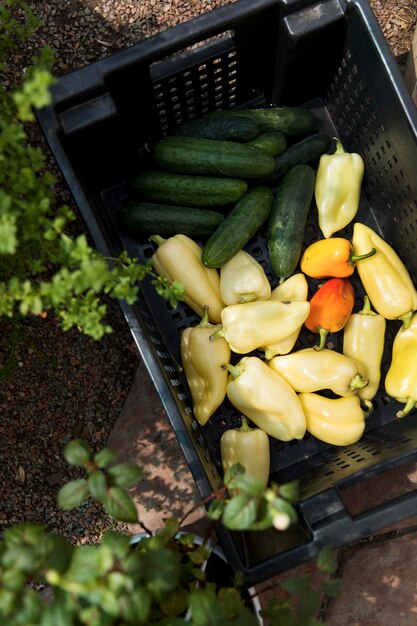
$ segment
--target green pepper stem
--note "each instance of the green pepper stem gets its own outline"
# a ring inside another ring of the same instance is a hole
[[[225,336],[225,329],[222,327],[216,331],[211,335],[209,336],[209,340],[214,341]]]
[[[359,261],[369,258],[375,255],[377,251],[376,248],[372,248],[369,252],[362,255],[357,255],[351,254],[349,257],[349,261],[348,261],[350,265],[354,265]]]
[[[345,152],[343,145],[338,138],[335,137],[334,139],[336,140],[336,147],[334,155],[335,154],[344,154]]]
[[[363,405],[363,409],[365,413],[365,418],[368,417],[373,412],[374,408],[373,403],[369,400],[364,400],[360,403]]]
[[[358,373],[352,379],[348,388],[352,391],[363,388],[367,386],[369,382],[369,380]]]
[[[240,367],[233,365],[229,363],[222,364],[222,368],[226,370],[235,378],[236,378],[241,375],[242,371]]]
[[[241,426],[238,430],[241,432],[248,432],[252,430],[253,430],[249,425],[246,416],[242,414],[241,417]]]
[[[158,247],[165,243],[166,239],[162,237],[159,235],[151,235],[149,238],[149,240],[157,244]]]
[[[398,411],[396,415],[397,417],[401,418],[407,415],[414,407],[416,403],[416,399],[410,397],[406,399],[408,400],[407,401],[402,410]]]
[[[209,309],[208,305],[204,305],[203,308],[203,313],[199,324],[198,325],[199,328],[209,328],[214,326],[214,324],[210,323],[208,319]]]
[[[321,327],[318,327],[318,331],[320,339],[319,345],[314,346],[315,351],[316,350],[321,350],[325,347],[328,333],[329,331]]]
[[[403,322],[403,327],[402,327],[404,330],[408,328],[409,328],[410,324],[411,324],[411,320],[413,316],[413,311],[410,310],[402,316],[398,317],[397,319]]]
[[[362,309],[360,312],[360,314],[367,315],[376,315],[376,313],[372,310],[370,300],[368,296],[366,294],[364,297],[364,304]]]

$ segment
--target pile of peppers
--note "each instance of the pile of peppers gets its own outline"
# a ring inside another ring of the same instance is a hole
[[[323,237],[306,248],[300,257],[299,270],[273,289],[263,266],[243,249],[218,270],[205,268],[201,260],[202,246],[181,233],[170,238],[152,237],[157,247],[152,259],[155,270],[169,280],[182,282],[185,289],[185,301],[200,318],[198,325],[184,329],[181,336],[181,361],[190,391],[195,419],[205,428],[226,400],[236,409],[241,426],[225,430],[220,441],[221,462],[225,471],[235,463],[243,465],[248,473],[266,486],[269,478],[271,438],[283,441],[301,440],[307,432],[330,445],[343,446],[357,442],[364,433],[367,418],[374,408],[373,401],[381,385],[381,367],[385,345],[387,320],[396,320],[399,325],[393,344],[391,362],[383,384],[388,395],[405,406],[396,415],[403,418],[417,405],[417,292],[407,269],[396,252],[382,237],[366,224],[354,221],[359,205],[364,165],[360,155],[346,152],[338,141],[335,153],[322,156],[317,169],[315,194],[318,222]],[[357,299],[351,277],[356,272],[365,293],[361,308],[354,310]],[[330,333],[343,333],[343,349],[338,353],[328,341]],[[299,337],[302,328],[313,339],[314,347],[302,348]],[[354,226],[351,241],[337,234],[350,223]]]

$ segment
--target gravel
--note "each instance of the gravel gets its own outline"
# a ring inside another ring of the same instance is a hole
[[[108,300],[108,318],[115,331],[97,343],[74,330],[63,333],[52,315],[44,319],[26,319],[20,328],[8,322],[0,324],[0,368],[9,367],[10,375],[0,382],[0,483],[1,487],[0,530],[18,522],[31,521],[43,523],[49,531],[59,532],[74,542],[97,541],[111,522],[99,506],[90,503],[70,513],[61,511],[56,502],[57,490],[69,479],[79,475],[77,470],[69,469],[62,456],[63,445],[74,437],[85,438],[96,451],[105,445],[126,398],[138,363],[138,355],[126,324],[116,303]],[[156,33],[161,30],[227,3],[220,0],[179,1],[141,0],[38,0],[29,4],[43,22],[28,44],[18,49],[3,79],[8,86],[17,82],[31,58],[45,44],[51,45],[56,52],[55,74],[59,76]],[[370,0],[386,38],[402,69],[410,46],[417,16],[416,0]],[[53,160],[49,157],[48,165],[57,178],[56,192],[60,203],[65,202],[74,208],[73,202]],[[36,125],[31,131],[32,142],[44,146],[43,139]],[[85,230],[79,219],[73,227],[75,233]]]

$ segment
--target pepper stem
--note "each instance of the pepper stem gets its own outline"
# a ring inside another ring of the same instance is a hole
[[[414,407],[416,403],[416,399],[410,397],[406,399],[408,400],[407,401],[402,410],[398,411],[396,415],[397,417],[401,418],[407,415]]]
[[[365,413],[365,417],[367,417],[373,412],[374,408],[373,403],[369,400],[364,400],[360,403],[363,405],[363,409]]]
[[[397,318],[399,320],[403,322],[403,330],[404,330],[410,327],[412,316],[413,318],[413,311],[410,310],[405,314],[404,315]]]
[[[336,147],[334,155],[335,154],[344,154],[345,152],[343,145],[338,138],[334,138],[336,141]]]
[[[351,254],[349,258],[349,264],[354,266],[357,262],[373,256],[375,255],[377,251],[376,248],[372,248],[369,252],[362,255],[357,255]]]
[[[321,327],[318,327],[318,331],[320,339],[319,345],[314,346],[315,351],[316,350],[321,350],[325,347],[328,333],[329,331]]]
[[[367,386],[369,382],[369,380],[358,373],[352,379],[348,388],[352,391],[363,388]]]
[[[241,417],[241,426],[238,430],[241,432],[248,432],[252,430],[253,430],[249,425],[246,416],[242,414]]]
[[[200,321],[198,325],[199,328],[211,328],[209,327],[215,326],[209,322],[208,316],[209,312],[209,308],[208,305],[204,305],[203,308],[203,313]]]
[[[225,336],[226,330],[222,327],[209,336],[209,340],[214,341]]]
[[[166,239],[162,237],[159,235],[151,235],[149,238],[150,241],[152,241],[157,244],[158,247],[165,243]]]
[[[253,294],[243,294],[238,298],[238,302],[241,303],[246,303],[255,301],[257,296],[256,295],[252,293]]]
[[[364,304],[362,309],[360,312],[361,314],[366,315],[376,315],[376,313],[372,310],[370,300],[368,296],[366,294],[364,297]]]
[[[226,370],[235,378],[237,378],[242,372],[241,368],[240,367],[236,365],[232,365],[231,363],[226,363],[221,366],[221,368]]]

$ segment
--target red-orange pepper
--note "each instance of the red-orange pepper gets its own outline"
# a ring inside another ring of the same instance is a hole
[[[354,291],[351,282],[345,278],[331,278],[322,285],[311,298],[310,303],[310,312],[308,317],[304,323],[308,329],[320,335],[320,344],[314,348],[319,350],[325,347],[327,336],[329,332],[337,332],[343,329],[347,322],[352,312],[354,304]]]
[[[303,273],[310,277],[318,279],[333,277],[344,278],[352,275],[357,262],[370,257],[376,253],[376,249],[372,248],[368,253],[361,255],[355,255],[354,249],[352,243],[347,239],[338,237],[320,240],[315,242],[306,248],[301,258],[300,264],[300,268]]]

